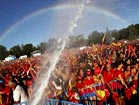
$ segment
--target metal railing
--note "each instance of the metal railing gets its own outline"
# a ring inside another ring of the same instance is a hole
[[[55,104],[60,103],[60,105],[82,105],[84,104],[75,103],[66,101],[62,101],[54,99],[48,99],[48,101],[43,103],[42,105],[57,105]]]
[[[55,104],[60,103],[60,105],[82,105],[84,104],[80,104],[66,101],[62,101],[54,99],[47,99],[47,101],[45,102],[43,102],[39,105],[57,105]],[[24,103],[14,104],[12,105],[30,105],[26,102],[22,102]]]
[[[23,102],[18,104],[12,104],[15,105],[28,105],[27,102]]]

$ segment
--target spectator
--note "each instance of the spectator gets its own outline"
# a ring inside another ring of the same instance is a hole
[[[14,102],[12,103],[17,104],[27,102],[28,96],[27,98],[27,94],[26,94],[24,89],[19,85],[17,83],[15,80],[11,80],[10,82],[9,80],[9,85],[13,92],[13,100]]]

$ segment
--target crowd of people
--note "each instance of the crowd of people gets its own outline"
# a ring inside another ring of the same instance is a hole
[[[138,92],[138,88],[139,58],[139,41],[135,42],[132,42],[116,44],[108,45],[93,45],[93,47],[86,47],[82,49],[77,48],[75,49],[68,49],[64,50],[57,63],[54,70],[51,74],[48,85],[45,89],[44,95],[42,99],[47,102],[49,98],[60,100],[63,100],[76,103],[81,103],[87,105],[92,104],[96,104],[100,105],[108,103],[112,105],[130,105],[130,101],[133,95],[136,95]],[[50,65],[49,61],[53,58],[51,58],[51,53],[47,53],[45,57],[32,57],[25,59],[19,59],[9,62],[1,62],[0,65],[0,105],[7,105],[16,104],[22,102],[29,102],[32,98],[35,91],[33,91],[34,83],[40,81],[43,74],[42,71],[48,72],[47,71]],[[48,62],[44,62],[46,59]],[[58,101],[56,104],[60,104]]]
[[[41,58],[39,57],[30,57],[32,58],[22,59],[18,59],[13,61],[5,62],[0,62],[0,105],[7,105],[18,104],[23,102],[27,102],[29,98],[32,94],[31,93],[33,89],[33,82],[37,80],[37,75],[36,75],[39,70]]]

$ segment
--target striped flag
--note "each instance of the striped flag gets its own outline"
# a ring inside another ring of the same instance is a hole
[[[102,52],[102,48],[106,37],[106,34],[104,34],[100,45],[100,49]]]

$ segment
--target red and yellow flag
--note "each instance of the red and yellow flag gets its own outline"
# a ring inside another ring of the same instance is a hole
[[[103,46],[106,36],[106,34],[104,34],[100,45],[100,50],[102,51]]]

